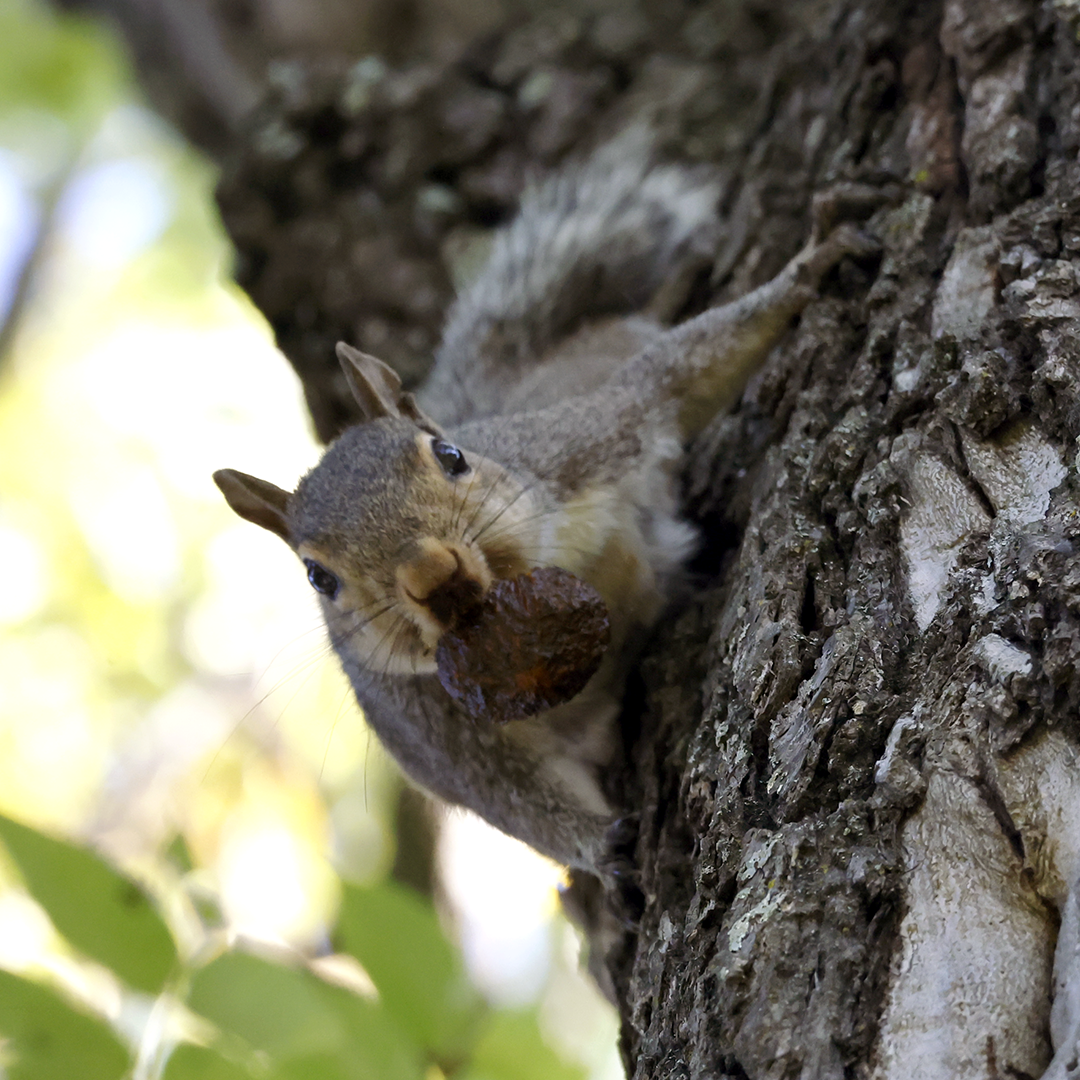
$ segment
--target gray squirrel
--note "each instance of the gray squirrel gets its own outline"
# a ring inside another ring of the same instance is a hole
[[[647,152],[619,139],[527,191],[516,219],[495,236],[486,266],[454,305],[430,377],[414,399],[387,365],[342,343],[337,352],[364,419],[339,437],[293,493],[232,469],[215,472],[216,482],[237,514],[277,534],[297,553],[320,600],[330,637],[369,723],[409,778],[450,803],[470,808],[493,825],[565,865],[608,875],[612,827],[627,810],[614,804],[603,777],[621,752],[618,720],[624,680],[636,647],[668,602],[697,534],[678,514],[678,479],[688,443],[716,414],[731,407],[794,316],[816,295],[821,277],[846,254],[864,254],[873,244],[851,224],[829,229],[820,220],[811,239],[775,278],[741,298],[668,328],[658,318],[686,267],[716,240],[718,188],[703,169],[656,163]],[[599,669],[577,697],[540,714],[500,725],[468,715],[444,690],[436,676],[435,649],[460,603],[484,594],[494,581],[548,566],[563,568],[595,588],[608,606],[612,640]]]

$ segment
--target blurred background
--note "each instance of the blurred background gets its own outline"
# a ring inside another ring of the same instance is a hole
[[[412,873],[434,898],[444,930],[461,949],[470,978],[493,1009],[528,1010],[572,1075],[619,1078],[614,1014],[578,969],[578,938],[558,912],[560,869],[457,810],[439,822],[434,881],[401,858],[395,824],[426,813],[402,792],[397,772],[367,730],[327,647],[314,598],[299,566],[280,541],[232,516],[209,478],[215,467],[232,466],[289,486],[318,458],[296,377],[275,351],[268,328],[229,278],[229,250],[214,213],[215,172],[140,102],[121,49],[104,26],[57,13],[39,0],[0,0],[0,616],[0,813],[96,849],[167,901],[172,888],[210,909],[227,942],[261,941],[308,959],[326,953],[344,879],[363,885]],[[58,935],[15,864],[0,851],[0,968],[57,986],[112,1022],[133,1045],[145,1040],[146,1014],[124,1009],[123,993]]]

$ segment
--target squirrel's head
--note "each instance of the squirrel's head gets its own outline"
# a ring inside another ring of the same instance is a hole
[[[333,644],[370,670],[394,674],[434,672],[435,649],[441,635],[476,606],[495,580],[515,576],[533,567],[541,520],[531,491],[508,471],[479,453],[453,445],[433,422],[421,412],[392,369],[374,358],[341,344],[337,351],[364,420],[343,433],[292,493],[235,470],[220,470],[213,477],[232,508],[242,517],[272,531],[286,541],[306,566],[309,582],[319,594]]]

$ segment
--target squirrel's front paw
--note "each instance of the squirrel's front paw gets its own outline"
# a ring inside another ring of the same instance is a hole
[[[864,231],[852,222],[845,222],[835,227],[822,243],[821,247],[829,250],[831,261],[835,262],[845,256],[860,258],[876,254],[882,249],[881,241],[873,235]]]
[[[902,197],[903,190],[899,184],[888,184],[880,186],[851,182],[833,184],[813,197],[811,213],[813,241],[822,242],[833,232],[838,223],[863,220],[883,206],[898,203]]]
[[[845,222],[836,226],[821,241],[813,237],[793,263],[797,266],[800,280],[815,288],[823,276],[845,256],[851,256],[858,259],[877,254],[882,246],[880,241],[851,222]]]
[[[629,813],[613,820],[604,832],[604,846],[611,864],[625,863],[634,868],[634,855],[640,831],[640,813]]]
[[[635,856],[640,827],[640,815],[635,813],[616,818],[605,831],[604,842],[605,853],[599,861],[597,868],[609,890],[611,909],[625,929],[633,930],[637,928],[644,906],[644,897],[640,887],[640,871]]]

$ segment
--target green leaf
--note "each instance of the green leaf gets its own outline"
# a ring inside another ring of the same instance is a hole
[[[545,1042],[539,1029],[535,1011],[501,1011],[492,1015],[474,1049],[471,1062],[460,1076],[460,1080],[584,1080],[586,1074],[583,1069],[567,1064]]]
[[[225,1031],[239,1035],[245,1042],[278,1058],[297,1056],[340,1045],[344,1037],[340,1016],[320,995],[315,979],[306,972],[280,965],[250,954],[231,952],[218,957],[194,976],[188,999],[189,1007],[212,1021]]]
[[[119,1080],[131,1066],[128,1052],[106,1023],[76,1009],[48,987],[0,970],[0,1036],[12,1040],[3,1055],[11,1060],[4,1065],[6,1080]]]
[[[378,1004],[326,983],[306,970],[289,967],[249,954],[235,952],[222,955],[194,975],[188,1003],[193,1010],[215,1023],[220,1029],[269,1054],[275,1062],[274,1077],[305,1080],[407,1080],[423,1076],[420,1051]]]
[[[355,1076],[362,1076],[366,1074],[353,1072],[348,1063],[340,1058],[326,1055],[320,1055],[295,1060],[286,1063],[274,1071],[272,1080],[351,1080]]]
[[[109,967],[134,988],[157,994],[177,961],[176,948],[168,928],[142,887],[88,850],[48,836],[0,814],[0,836],[21,872],[31,894],[45,908],[57,930],[81,951]]]
[[[181,1044],[174,1051],[170,1057],[161,1080],[251,1080],[256,1074],[222,1055],[212,1048],[196,1046],[191,1044]]]
[[[177,832],[165,851],[165,857],[175,868],[178,873],[182,875],[191,873],[194,867],[194,863],[184,834]]]
[[[410,1035],[439,1058],[452,1060],[467,1056],[483,1012],[483,1003],[469,982],[458,954],[446,939],[432,906],[409,888],[388,882],[365,888],[346,883],[334,939],[338,947],[358,959],[378,989],[382,1003]]]
[[[124,68],[117,43],[102,25],[85,18],[62,17],[44,5],[23,0],[5,0],[0,6],[0,102],[55,110],[70,121],[92,123],[115,98]]]

